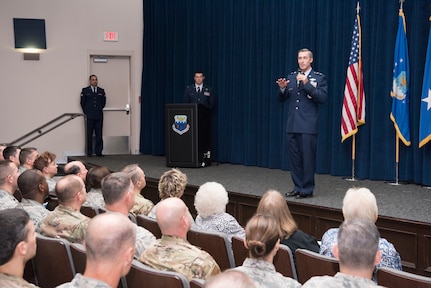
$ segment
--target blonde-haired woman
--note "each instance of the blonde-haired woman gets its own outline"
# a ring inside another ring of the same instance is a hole
[[[279,224],[282,235],[281,239],[281,243],[289,247],[290,248],[295,260],[295,251],[299,248],[310,250],[317,253],[319,252],[319,245],[316,239],[299,229],[291,214],[285,199],[281,193],[275,190],[268,190],[263,196],[260,201],[256,212],[260,214],[270,215],[276,219]]]

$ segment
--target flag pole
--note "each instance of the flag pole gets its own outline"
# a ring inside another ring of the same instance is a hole
[[[355,174],[355,142],[356,144],[355,138],[356,134],[353,134],[352,137],[352,169],[352,176],[349,178],[344,178],[344,180],[349,181],[356,181]]]

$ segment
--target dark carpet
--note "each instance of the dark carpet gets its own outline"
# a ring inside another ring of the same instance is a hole
[[[305,204],[341,209],[342,205],[342,200],[347,189],[351,187],[367,187],[375,194],[379,208],[379,215],[420,222],[431,223],[431,190],[415,184],[391,185],[383,181],[360,180],[354,181],[348,181],[336,176],[316,174],[316,187],[313,198],[297,199],[285,198],[289,201],[301,202]],[[269,189],[274,189],[284,193],[292,190],[293,186],[289,172],[281,170],[239,165],[214,163],[204,168],[178,168],[188,175],[188,185],[199,186],[208,181],[215,181],[220,183],[230,192],[259,196]],[[137,163],[145,171],[146,177],[157,179],[166,171],[170,169],[166,164],[165,157],[146,155],[106,155],[102,157],[93,157],[77,156],[69,157],[69,161],[78,160],[93,165],[105,166],[114,171],[118,171],[128,164]]]

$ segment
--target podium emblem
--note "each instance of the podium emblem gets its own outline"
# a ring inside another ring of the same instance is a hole
[[[190,126],[187,122],[187,116],[185,115],[175,115],[174,118],[175,121],[173,125],[172,126],[173,131],[174,131],[180,135],[184,134],[185,133],[190,130]]]

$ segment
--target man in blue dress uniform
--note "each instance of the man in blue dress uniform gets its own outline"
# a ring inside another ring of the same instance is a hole
[[[292,180],[294,184],[293,191],[286,193],[286,196],[300,198],[312,197],[315,185],[314,175],[316,168],[316,147],[318,120],[318,104],[325,102],[327,95],[327,91],[326,76],[319,72],[314,71],[311,66],[313,59],[313,55],[311,51],[305,48],[298,51],[298,60],[299,70],[292,72],[287,78],[279,78],[276,82],[279,87],[278,97],[281,102],[287,101],[288,105],[288,111],[286,132],[287,148]]]
[[[89,78],[90,86],[83,88],[81,93],[81,97],[80,104],[83,110],[83,112],[87,117],[87,155],[92,157],[93,151],[93,145],[92,141],[93,137],[93,130],[95,135],[95,151],[94,151],[97,156],[102,156],[103,144],[102,134],[103,124],[103,109],[106,103],[106,97],[104,89],[98,87],[98,79],[96,75],[91,75]]]

